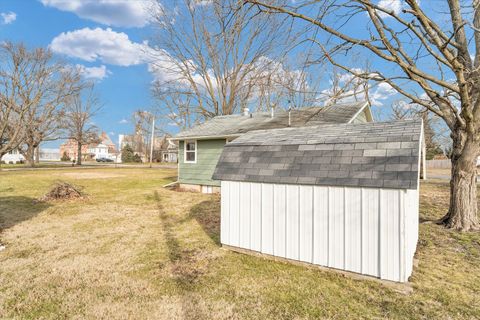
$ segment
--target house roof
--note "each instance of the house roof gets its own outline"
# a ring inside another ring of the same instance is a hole
[[[109,145],[114,145],[114,144],[108,135],[104,132],[102,132],[101,136],[100,134],[101,143],[102,143],[108,146]]]
[[[416,189],[418,185],[419,155],[420,141],[422,134],[422,120],[404,120],[392,122],[351,124],[331,124],[307,127],[252,131],[225,145],[212,179],[219,180],[315,185],[369,187]]]
[[[253,113],[249,116],[239,114],[220,116],[215,117],[205,122],[190,129],[181,132],[172,140],[179,140],[189,138],[230,137],[235,137],[253,130],[261,130],[283,128],[288,127],[288,112],[282,109],[277,111],[272,119],[270,112],[257,112]],[[362,110],[369,105],[365,101],[345,104],[337,104],[324,107],[312,107],[292,110],[290,115],[291,123],[291,127],[296,127],[316,125],[326,123],[350,123]]]

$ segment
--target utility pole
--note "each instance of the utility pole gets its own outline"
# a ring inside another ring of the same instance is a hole
[[[151,138],[150,155],[150,168],[152,168],[153,153],[154,139],[155,123],[155,119],[153,113],[152,116],[152,121]]]

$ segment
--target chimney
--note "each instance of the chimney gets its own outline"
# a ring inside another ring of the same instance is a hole
[[[243,109],[243,115],[245,116],[249,116],[249,109],[250,108],[246,107],[244,108]]]
[[[288,102],[289,107],[288,110],[288,127],[292,126],[291,125],[291,113],[292,109],[290,99]]]

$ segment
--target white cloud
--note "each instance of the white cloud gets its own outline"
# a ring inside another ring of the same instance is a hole
[[[16,19],[17,16],[16,13],[12,12],[2,12],[1,14],[0,12],[0,16],[2,20],[1,24],[9,24],[13,23]]]
[[[76,67],[77,69],[84,78],[89,79],[95,79],[102,80],[112,73],[107,69],[105,65],[102,65],[98,67],[87,67],[83,65],[77,64]]]
[[[382,8],[389,11],[393,11],[395,14],[399,14],[403,8],[403,1],[401,0],[380,0],[377,5]],[[383,18],[392,17],[388,14],[383,12],[379,12],[379,16]]]
[[[372,105],[378,106],[382,106],[384,101],[388,99],[397,94],[397,92],[392,86],[385,82],[380,82],[373,93],[372,92],[370,96],[372,103]]]
[[[99,28],[92,29],[87,28],[77,30],[68,32],[63,32],[52,40],[50,47],[54,52],[91,62],[99,60],[107,64],[126,66],[141,64],[146,62],[146,52],[150,50],[146,43],[136,43],[131,41],[126,33],[112,31],[110,28],[105,29]]]
[[[117,123],[122,124],[127,124],[129,121],[125,119],[122,119]]]
[[[71,12],[82,18],[91,20],[108,26],[129,27],[143,27],[152,21],[152,14],[163,10],[158,2],[153,0],[64,0],[41,0],[43,5],[56,8],[63,11]]]
[[[154,49],[146,43],[137,43],[130,40],[127,34],[120,32],[116,32],[109,28],[104,29],[100,28],[92,29],[88,28],[81,29],[62,33],[53,39],[50,46],[53,52],[90,62],[101,61],[102,63],[121,66],[129,66],[143,64],[148,64],[148,70],[154,76],[155,80],[162,82],[176,82],[180,84],[185,82],[184,78],[180,76],[181,71],[178,66],[179,62],[174,58],[170,56],[166,50],[160,49]],[[103,70],[97,68],[90,70],[90,74],[100,76]],[[197,74],[193,77],[200,83],[202,82],[201,76]],[[189,62],[192,70],[196,69],[193,63]],[[105,75],[108,75],[108,70]]]
[[[194,0],[195,5],[201,6],[205,6],[209,5],[213,3],[213,0]]]

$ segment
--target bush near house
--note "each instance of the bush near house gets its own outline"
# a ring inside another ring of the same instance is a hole
[[[61,158],[61,161],[70,161],[71,159],[67,154],[65,150]]]

